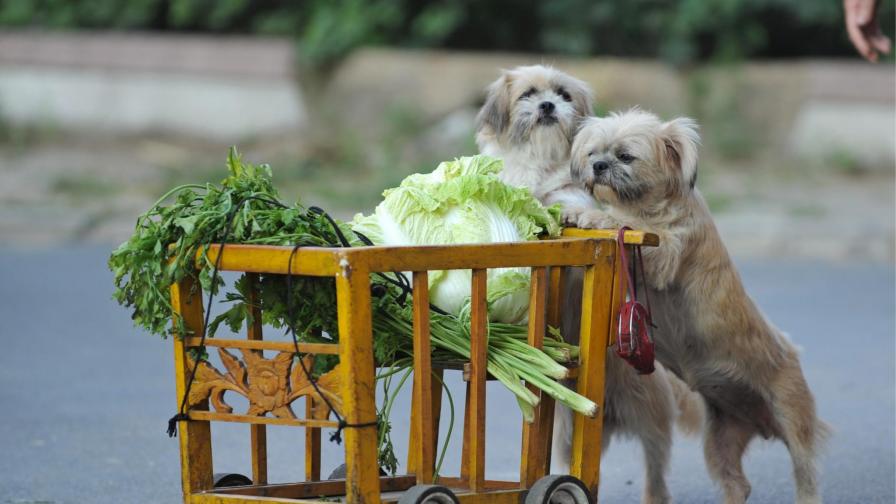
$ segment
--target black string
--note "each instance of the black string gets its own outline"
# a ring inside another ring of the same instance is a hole
[[[241,209],[243,205],[250,201],[261,201],[285,209],[290,207],[272,198],[262,195],[250,195],[241,199],[231,208],[226,217],[225,233],[220,240],[220,248],[214,265],[204,319],[204,323],[201,334],[199,347],[203,349],[210,319],[212,303],[214,296],[214,287],[219,275],[220,266],[223,255],[225,245],[232,231],[233,223],[237,214]],[[190,419],[186,409],[186,403],[199,365],[201,361],[201,356],[197,356],[192,370],[177,414],[169,419],[167,431],[168,437],[177,437],[177,422],[186,421]],[[207,246],[208,247],[216,240],[211,240]]]
[[[330,441],[341,445],[343,429],[377,426],[378,421],[352,424],[345,421],[319,387],[316,381],[305,365],[302,353],[299,348],[298,336],[293,325],[293,317],[292,266],[295,255],[302,245],[297,244],[292,248],[287,269],[287,323],[295,348],[295,355],[306,378],[337,420],[337,429],[330,437]],[[242,199],[231,209],[226,218],[227,222],[224,235],[220,242],[220,246],[213,269],[203,327],[199,347],[204,347],[214,294],[214,286],[218,278],[225,245],[231,233],[234,220],[242,205],[251,200],[262,201],[283,208],[289,207],[269,197],[252,195]],[[192,370],[177,414],[169,419],[167,431],[169,437],[177,437],[177,422],[191,420],[185,407],[201,358],[197,358]],[[386,282],[399,288],[403,292],[396,300],[404,307],[408,295],[412,295],[413,288],[405,275],[397,272],[394,278],[378,271],[377,275]],[[314,214],[324,217],[330,224],[340,243],[344,248],[352,246],[334,219],[322,209],[315,206],[308,209],[309,214]],[[373,246],[374,244],[368,237],[357,231],[352,231],[364,245]],[[444,316],[448,313],[431,304],[430,309]],[[371,288],[379,287],[375,285]]]
[[[211,313],[211,308],[215,290],[215,284],[219,275],[219,271],[225,245],[232,230],[232,226],[236,215],[244,203],[251,199],[264,199],[259,197],[250,196],[241,200],[231,208],[226,218],[226,224],[224,236],[220,241],[220,246],[213,270],[204,320],[201,332],[199,348],[204,348],[205,341]],[[186,404],[192,385],[194,381],[197,369],[201,362],[201,356],[197,356],[183,395],[181,403],[177,414],[170,418],[168,421],[167,433],[169,437],[177,437],[177,423],[180,421],[185,421],[190,419],[186,411]],[[211,245],[211,241],[207,246]]]
[[[406,303],[407,297],[412,294],[412,287],[406,277],[400,273],[396,273],[394,278],[381,272],[377,272],[376,275],[386,282],[397,287],[401,290],[401,295],[395,300],[403,307]],[[321,216],[329,222],[343,248],[352,246],[334,219],[325,211],[319,207],[313,206],[308,209],[308,212]],[[355,235],[364,245],[371,246],[376,245],[368,237],[358,231],[352,230]],[[373,293],[379,298],[386,293],[380,289]],[[374,285],[374,289],[380,286]]]
[[[395,300],[404,308],[408,296],[412,296],[413,292],[413,287],[407,277],[401,273],[396,273],[394,278],[381,272],[376,272],[377,276],[388,283],[399,288],[402,293]],[[331,225],[336,235],[343,247],[351,247],[350,243],[344,235],[335,220],[325,211],[319,207],[313,206],[308,209],[309,213],[313,213],[324,217]],[[362,233],[355,230],[351,230],[365,246],[375,246],[372,240]],[[429,305],[431,310],[441,315],[449,315],[447,312],[432,304]],[[377,296],[381,297],[382,293]]]
[[[327,397],[319,388],[316,381],[306,367],[298,346],[298,337],[293,326],[292,271],[292,265],[294,257],[301,245],[295,245],[291,253],[287,271],[287,306],[288,328],[295,346],[295,354],[306,377],[318,395],[337,418],[337,430],[331,435],[330,440],[341,444],[341,431],[349,427],[363,427],[376,426],[377,422],[373,422],[357,424],[349,424],[340,416]],[[206,339],[214,296],[214,286],[218,278],[225,245],[232,231],[233,223],[237,214],[245,203],[252,200],[262,201],[283,208],[290,208],[280,202],[268,197],[254,195],[243,198],[236,203],[227,214],[225,232],[220,241],[220,246],[213,269],[208,297],[199,347],[203,348]],[[185,389],[178,412],[168,420],[167,433],[169,437],[177,437],[177,422],[191,420],[186,410],[186,403],[196,375],[196,371],[201,362],[201,358],[197,356]],[[309,211],[323,216],[329,221],[342,245],[346,247],[351,246],[341,230],[329,214],[317,207],[312,207]],[[366,243],[373,243],[365,236],[361,235],[361,239]],[[207,246],[211,245],[216,240],[212,240]]]
[[[358,428],[369,427],[378,425],[377,421],[362,423],[348,423],[339,414],[327,397],[318,386],[317,382],[307,368],[299,348],[298,336],[293,325],[293,311],[292,267],[295,256],[301,245],[295,245],[291,252],[287,269],[286,285],[287,293],[287,325],[293,341],[295,349],[295,355],[306,378],[314,389],[317,395],[321,398],[337,420],[337,429],[330,437],[330,441],[340,444],[342,440],[341,433],[346,428]]]

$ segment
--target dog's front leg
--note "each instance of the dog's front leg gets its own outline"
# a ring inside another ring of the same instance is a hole
[[[643,221],[640,225],[637,221],[621,222],[615,217],[599,209],[585,209],[574,214],[576,227],[584,229],[616,229],[627,226],[644,231],[656,232],[660,239],[660,245],[656,247],[646,247],[644,254],[646,274],[651,286],[658,290],[662,290],[668,287],[676,277],[683,252],[684,243],[680,235],[660,230],[653,230],[644,226]],[[570,218],[574,217],[570,213]]]
[[[575,215],[576,220],[575,223],[578,228],[589,229],[614,229],[623,226],[618,221],[603,211],[598,209],[583,209]]]
[[[562,222],[565,226],[576,227],[582,227],[578,225],[580,217],[584,214],[595,209],[582,206],[564,206],[562,211],[561,218]]]

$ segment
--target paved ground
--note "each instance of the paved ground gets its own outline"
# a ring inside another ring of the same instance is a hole
[[[3,348],[0,363],[0,503],[175,503],[179,498],[178,443],[164,436],[165,422],[175,409],[170,344],[133,330],[127,313],[110,301],[110,275],[103,266],[108,248],[77,246],[51,252],[0,251],[0,314]],[[753,260],[741,264],[747,286],[770,317],[804,347],[804,370],[817,396],[821,415],[837,429],[823,458],[823,491],[827,503],[893,503],[894,495],[894,271],[892,265]],[[750,503],[790,502],[792,489],[786,452],[780,444],[757,443],[749,453],[746,466],[755,491]],[[698,441],[676,439],[669,486],[679,503],[714,503],[718,498],[706,475]],[[514,404],[508,395],[495,394],[491,409],[511,419],[504,423],[495,413],[489,416],[488,473],[494,477],[511,476],[518,466],[519,429]],[[629,442],[615,443],[604,460],[602,498],[603,502],[637,502],[642,482],[639,447]],[[274,429],[270,430],[272,481],[296,480],[302,466],[302,442],[299,430]],[[215,470],[247,472],[248,432],[244,426],[216,426],[214,450],[220,461]],[[326,447],[324,468],[339,464],[338,446]],[[448,472],[458,466],[459,443],[455,441],[445,464]],[[395,445],[400,452],[406,448],[406,430],[396,422]],[[459,381],[450,382],[459,399]]]

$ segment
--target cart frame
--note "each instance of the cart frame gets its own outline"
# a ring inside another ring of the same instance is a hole
[[[570,475],[580,478],[596,497],[599,482],[606,351],[613,341],[616,314],[625,295],[623,282],[617,281],[621,261],[617,261],[616,230],[564,229],[563,238],[520,243],[426,246],[330,248],[306,247],[293,252],[291,247],[236,245],[212,245],[207,252],[210,262],[218,262],[220,271],[249,272],[249,281],[256,285],[259,274],[292,274],[336,278],[339,344],[298,344],[302,353],[339,355],[339,365],[321,378],[320,385],[348,424],[367,424],[376,420],[375,393],[375,367],[372,349],[370,274],[378,272],[412,271],[414,370],[407,475],[380,477],[377,462],[377,432],[375,426],[344,429],[346,479],[320,481],[320,428],[336,428],[337,423],[327,418],[329,411],[314,391],[306,391],[305,418],[296,418],[289,405],[299,396],[298,386],[285,375],[292,364],[293,342],[262,341],[261,319],[255,306],[245,340],[210,338],[203,343],[228,356],[228,377],[207,363],[201,364],[188,403],[189,421],[179,422],[183,496],[186,503],[225,504],[322,502],[314,499],[323,495],[343,496],[349,504],[393,502],[398,498],[388,492],[401,492],[418,483],[433,483],[442,389],[435,383],[430,359],[428,271],[451,269],[472,269],[471,358],[464,375],[467,380],[461,470],[457,477],[439,477],[439,484],[458,489],[460,503],[519,503],[534,482],[549,472],[554,402],[535,388],[531,390],[541,397],[532,424],[523,423],[520,481],[485,480],[486,357],[487,341],[486,274],[489,268],[531,267],[528,343],[540,348],[546,324],[559,326],[562,267],[584,267],[581,331],[577,391],[601,407],[595,419],[575,414]],[[210,424],[214,421],[250,423],[253,485],[214,489]],[[171,304],[191,334],[173,338],[177,397],[182,398],[194,365],[189,349],[199,346],[204,329],[202,291],[187,278],[171,287]],[[305,483],[267,484],[266,424],[305,426]],[[226,349],[237,349],[268,367],[268,387],[240,390],[229,386],[252,375],[254,363],[234,357]],[[262,404],[261,411],[234,414],[222,400],[225,389],[246,395],[251,405]],[[625,232],[626,245],[658,246],[657,235],[636,231]],[[286,367],[260,355],[262,349],[290,355]],[[275,367],[285,376],[274,377],[270,374]],[[268,416],[273,402],[279,410]]]

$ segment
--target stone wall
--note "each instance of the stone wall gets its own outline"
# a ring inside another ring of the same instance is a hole
[[[49,124],[66,129],[88,129],[116,133],[167,132],[224,140],[300,128],[306,121],[305,105],[294,79],[292,46],[288,41],[251,38],[210,38],[202,37],[107,34],[7,34],[0,34],[0,117],[7,122]]]
[[[329,92],[334,101],[343,104],[343,112],[365,122],[373,122],[391,106],[415,105],[431,121],[460,108],[474,106],[481,101],[484,87],[498,76],[499,69],[523,64],[542,63],[552,64],[586,81],[594,88],[599,108],[603,110],[640,106],[666,116],[694,113],[694,107],[728,100],[734,109],[730,120],[743,120],[761,149],[773,148],[803,156],[827,157],[845,149],[865,165],[891,170],[894,162],[894,108],[896,104],[896,76],[892,65],[872,65],[859,61],[752,62],[736,66],[680,72],[660,63],[641,60],[632,61],[608,58],[568,59],[515,54],[402,51],[369,49],[355,52],[334,75]],[[705,90],[695,89],[697,81],[702,82]],[[725,103],[715,107],[725,111]]]
[[[864,164],[889,170],[894,164],[894,114],[896,82],[892,65],[870,65],[860,61],[753,62],[737,66],[681,72],[656,62],[605,58],[569,59],[537,55],[372,49],[357,51],[337,68],[313,104],[303,97],[291,41],[274,39],[108,34],[66,34],[0,33],[0,119],[13,123],[47,123],[64,128],[130,133],[165,131],[217,140],[236,141],[269,133],[299,131],[309,126],[309,105],[330,104],[329,113],[354,125],[374,128],[391,107],[408,107],[420,114],[425,123],[434,124],[457,111],[475,108],[482,98],[483,87],[497,76],[500,68],[542,62],[557,65],[592,84],[602,110],[640,105],[664,115],[693,114],[695,107],[716,107],[719,111],[708,132],[726,127],[716,123],[739,120],[756,148],[779,150],[803,156],[847,156]]]

